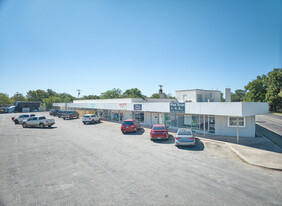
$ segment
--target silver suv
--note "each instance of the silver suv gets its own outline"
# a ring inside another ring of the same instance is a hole
[[[94,114],[85,114],[82,119],[82,121],[84,124],[91,123],[93,124],[97,122],[100,122],[100,117]]]

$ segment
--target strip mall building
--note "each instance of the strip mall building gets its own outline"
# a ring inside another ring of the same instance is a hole
[[[135,119],[139,120],[141,124],[148,126],[156,124],[165,124],[171,128],[181,128],[186,127],[191,128],[195,131],[201,133],[228,136],[234,136],[239,135],[243,137],[255,137],[255,115],[268,114],[268,103],[250,102],[230,102],[230,92],[225,94],[227,102],[221,102],[220,91],[194,89],[196,90],[179,90],[175,92],[176,99],[147,99],[131,98],[109,99],[81,100],[74,100],[73,103],[53,103],[53,106],[65,110],[76,110],[82,115],[89,113],[97,113],[102,119],[120,122],[126,119]]]

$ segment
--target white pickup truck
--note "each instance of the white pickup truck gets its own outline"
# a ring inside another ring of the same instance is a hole
[[[25,120],[35,116],[35,114],[23,114],[25,115],[21,115],[17,117],[12,117],[12,121],[13,120],[15,124],[21,124],[23,120]]]
[[[37,127],[44,128],[46,126],[50,127],[55,124],[55,120],[53,119],[46,119],[46,117],[44,116],[39,116],[37,117],[33,117],[26,120],[23,120],[22,125],[22,127],[26,128],[27,127]]]

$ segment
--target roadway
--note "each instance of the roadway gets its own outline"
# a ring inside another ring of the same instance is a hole
[[[276,144],[282,148],[282,115],[268,114],[266,115],[257,115],[256,118],[256,131],[268,138]]]

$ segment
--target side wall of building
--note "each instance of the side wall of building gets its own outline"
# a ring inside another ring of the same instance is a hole
[[[237,127],[228,127],[228,116],[215,116],[215,135],[219,135],[236,136],[237,132]],[[244,137],[255,137],[255,116],[249,116],[245,117],[245,127],[239,127],[239,136]]]

